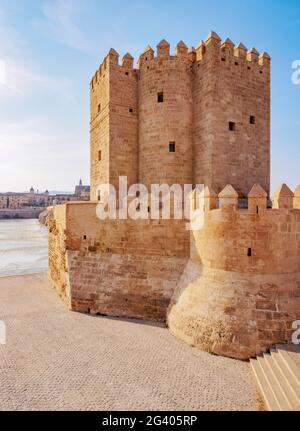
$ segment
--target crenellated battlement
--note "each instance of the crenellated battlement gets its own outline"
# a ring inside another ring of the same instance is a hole
[[[232,185],[228,184],[219,194],[215,193],[213,189],[206,186],[203,195],[205,211],[219,210],[226,211],[240,211],[244,213],[247,211],[251,214],[255,213],[258,214],[263,211],[272,212],[279,210],[288,210],[292,211],[296,210],[300,210],[300,185],[296,188],[294,193],[286,184],[281,184],[277,189],[272,196],[272,207],[268,206],[268,193],[258,184],[254,184],[247,196],[247,198],[242,200],[244,206],[240,207],[239,202],[239,195]],[[198,198],[197,202],[194,195],[192,197],[194,203],[192,207],[196,210],[202,208]]]
[[[207,188],[204,194],[205,199],[203,224],[192,232],[191,239],[193,245],[191,259],[211,268],[239,273],[264,274],[273,274],[300,273],[300,214],[298,190],[299,185],[296,190],[297,194],[292,192],[286,184],[282,184],[272,196],[272,209],[267,206],[267,194],[260,185],[255,184],[248,195],[247,207],[241,209],[238,204],[238,194],[231,185],[227,185],[218,196],[218,202],[215,193]],[[195,217],[199,216],[195,212]]]
[[[220,37],[214,32],[210,32],[205,41],[200,41],[196,48],[192,47],[188,48],[182,40],[175,46],[174,55],[170,55],[170,45],[164,38],[157,46],[157,53],[155,57],[154,51],[149,45],[145,48],[138,61],[139,67],[143,66],[146,61],[156,60],[160,58],[167,59],[175,59],[179,57],[188,59],[191,63],[196,63],[203,60],[208,55],[214,51],[215,53],[219,53],[220,61],[224,61],[224,55],[230,57],[234,61],[235,59],[244,60],[245,64],[254,63],[268,68],[270,65],[270,56],[264,52],[260,54],[255,48],[248,49],[241,43],[236,45],[228,38],[222,42]]]
[[[174,55],[170,54],[170,43],[164,39],[157,44],[156,56],[153,49],[148,45],[145,47],[137,62],[138,68],[140,68],[144,65],[152,60],[165,59],[169,60],[174,59],[185,59],[192,63],[197,63],[203,60],[212,52],[219,53],[220,61],[225,61],[231,59],[231,62],[237,66],[239,63],[233,63],[237,59],[246,64],[252,63],[268,69],[270,66],[270,57],[266,52],[260,53],[254,48],[248,49],[241,43],[235,45],[228,37],[222,42],[218,34],[212,31],[208,35],[205,41],[200,41],[196,48],[192,47],[188,48],[183,41],[178,42],[174,49]],[[114,64],[129,69],[134,69],[134,59],[129,52],[123,56],[121,64],[119,64],[119,55],[117,51],[111,48],[92,78],[90,85],[95,85],[104,74],[110,64]]]
[[[130,53],[126,53],[122,58],[122,62],[123,63],[119,64],[119,57],[120,57],[118,52],[112,48],[111,48],[109,52],[106,56],[93,76],[90,85],[93,86],[102,78],[105,77],[105,73],[109,70],[109,66],[112,65],[120,66],[126,70],[134,69],[134,60],[133,55],[132,57]]]

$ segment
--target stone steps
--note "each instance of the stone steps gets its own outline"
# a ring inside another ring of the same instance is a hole
[[[251,365],[268,410],[273,411],[280,411],[299,410],[300,406],[300,369],[290,355],[286,347],[280,346],[276,346],[276,349],[271,350],[270,354],[266,354],[250,360]]]

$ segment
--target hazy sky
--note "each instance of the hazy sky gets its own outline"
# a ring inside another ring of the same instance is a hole
[[[110,47],[114,47],[122,57],[128,51],[137,59],[146,44],[150,44],[154,48],[163,37],[169,41],[172,49],[181,38],[189,46],[196,46],[201,39],[205,39],[209,31],[214,30],[224,39],[229,36],[235,44],[242,42],[249,48],[255,46],[259,52],[266,51],[272,56],[272,187],[284,181],[293,188],[300,183],[300,86],[292,83],[292,63],[300,58],[300,0],[242,0],[205,1],[197,0],[126,0],[0,0],[0,191],[25,191],[32,185],[40,190],[72,190],[81,176],[85,184],[89,182],[89,81]]]

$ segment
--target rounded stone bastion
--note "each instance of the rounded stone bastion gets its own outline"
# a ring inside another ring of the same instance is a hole
[[[299,186],[294,194],[286,185],[282,185],[273,196],[272,208],[267,208],[267,193],[258,185],[254,185],[248,196],[248,208],[242,209],[238,208],[238,195],[229,184],[219,195],[219,206],[215,194],[206,188],[205,201],[204,223],[202,228],[191,232],[191,253],[189,261],[179,282],[169,307],[167,320],[170,331],[176,336],[189,344],[213,353],[234,358],[245,359],[261,353],[277,343],[292,342],[293,322],[300,319],[300,199]]]

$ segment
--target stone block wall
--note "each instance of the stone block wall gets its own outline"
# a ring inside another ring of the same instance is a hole
[[[96,215],[96,203],[71,203],[55,208],[53,219],[50,223],[49,236],[49,272],[51,281],[60,294],[68,297],[71,309],[77,311],[160,321],[165,321],[167,308],[181,274],[187,262],[189,253],[189,233],[184,229],[185,220],[99,220]]]

